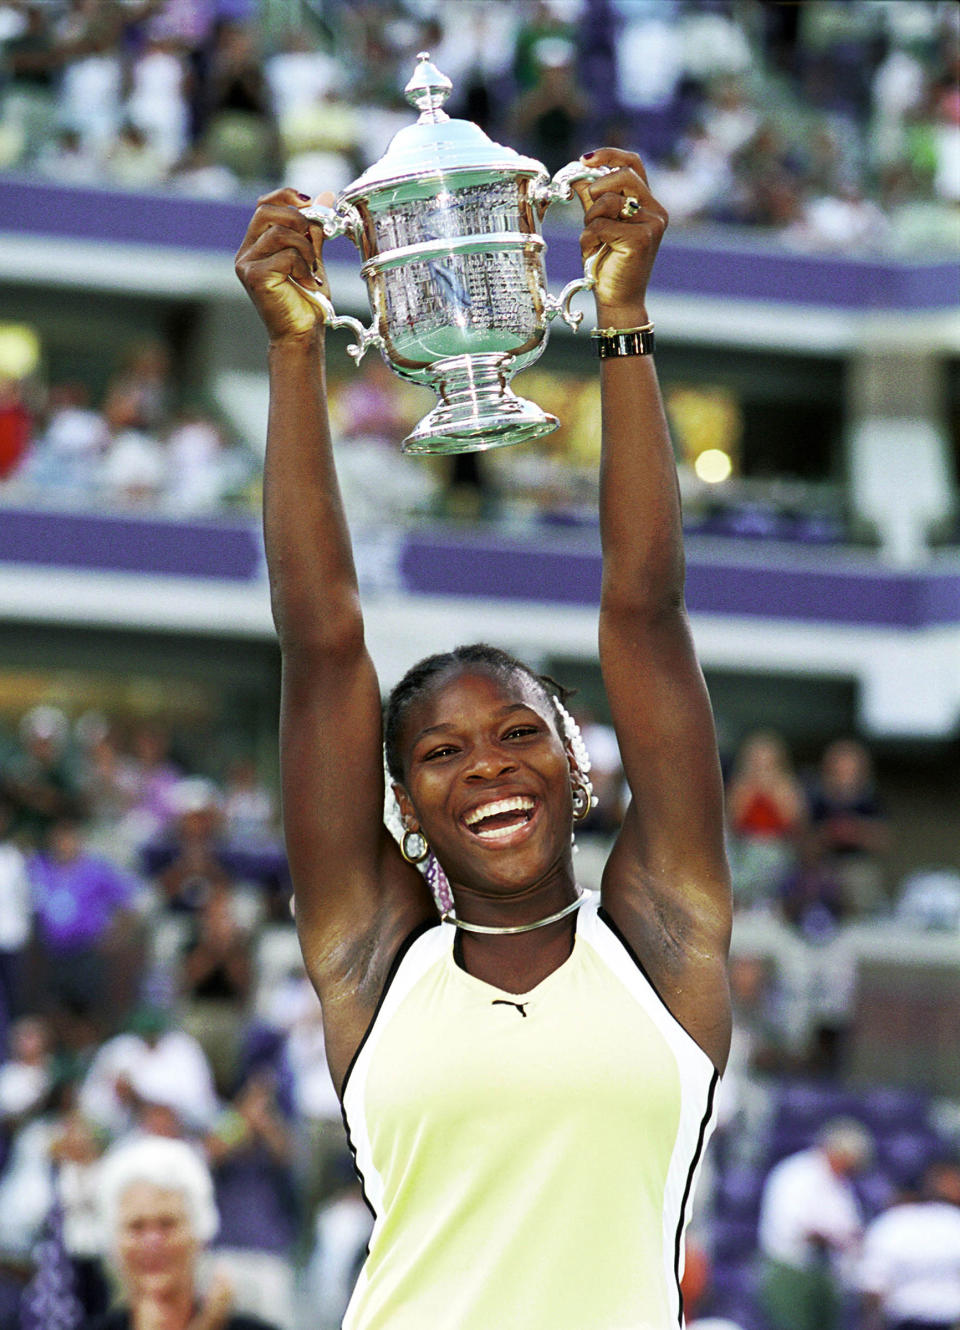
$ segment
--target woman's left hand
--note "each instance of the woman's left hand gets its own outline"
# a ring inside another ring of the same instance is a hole
[[[668,219],[667,212],[650,191],[643,163],[637,154],[614,148],[602,148],[582,158],[586,166],[611,168],[607,174],[593,181],[580,181],[573,184],[584,208],[584,229],[581,235],[581,248],[584,260],[605,247],[599,261],[595,293],[599,326],[630,327],[647,322],[645,299],[648,280]]]
[[[234,1291],[231,1279],[224,1269],[220,1268],[215,1271],[211,1279],[209,1287],[200,1307],[186,1330],[222,1330],[229,1318],[234,1306]]]

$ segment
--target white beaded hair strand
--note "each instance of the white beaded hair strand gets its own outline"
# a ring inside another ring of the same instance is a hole
[[[571,749],[583,784],[593,803],[593,787],[588,775],[592,765],[586,745],[579,725],[557,696],[553,695],[552,700],[561,719],[565,738]]]

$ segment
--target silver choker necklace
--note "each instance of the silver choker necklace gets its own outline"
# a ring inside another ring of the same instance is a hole
[[[445,912],[441,917],[441,922],[451,924],[462,930],[473,933],[503,935],[525,933],[549,925],[562,919],[578,909],[585,899],[585,893],[581,890],[577,897],[560,910],[546,917],[529,923],[511,926],[482,925],[458,919],[453,913]]]

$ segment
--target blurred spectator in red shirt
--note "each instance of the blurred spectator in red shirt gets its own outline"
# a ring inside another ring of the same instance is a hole
[[[6,479],[16,471],[25,457],[32,433],[32,417],[24,401],[20,381],[0,376],[0,481]]]
[[[739,750],[727,789],[727,812],[730,835],[730,854],[736,904],[749,906],[771,901],[793,861],[796,842],[805,820],[805,806],[802,786],[793,771],[787,747],[779,735],[768,731],[760,731],[746,737]]]

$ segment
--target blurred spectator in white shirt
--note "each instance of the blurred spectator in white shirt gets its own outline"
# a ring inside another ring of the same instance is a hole
[[[618,97],[623,105],[636,108],[663,107],[672,102],[684,71],[684,46],[675,5],[667,3],[648,3],[641,6],[630,4],[624,6],[623,22],[615,45]]]
[[[166,460],[163,448],[156,438],[140,430],[127,429],[114,436],[100,471],[100,488],[104,499],[121,507],[156,507],[162,493],[167,474]]]
[[[222,805],[225,829],[228,841],[246,844],[261,844],[272,842],[276,837],[276,818],[274,800],[269,790],[259,779],[255,763],[251,757],[239,757],[229,764]]]
[[[135,804],[140,786],[137,765],[122,750],[108,723],[101,717],[93,717],[88,713],[77,722],[76,731],[80,741],[81,759],[80,784],[88,815],[89,844],[94,848],[108,855],[121,866],[133,869],[137,839],[129,816]]]
[[[239,185],[237,177],[225,164],[214,162],[208,150],[200,143],[190,148],[184,156],[171,168],[170,187],[180,192],[197,197],[219,199],[229,198],[237,192]]]
[[[126,103],[126,118],[142,133],[164,168],[169,169],[182,155],[187,145],[188,127],[188,108],[185,94],[187,71],[182,49],[178,43],[156,35],[133,62],[130,74],[130,91]]]
[[[652,165],[650,171],[651,182],[673,221],[692,221],[701,218],[719,199],[723,198],[730,184],[732,174],[729,156],[709,134],[701,123],[694,121],[671,158],[664,163]]]
[[[342,91],[346,81],[343,63],[315,47],[308,34],[300,28],[291,32],[277,51],[265,60],[264,69],[274,113],[282,136],[286,139],[288,134],[296,131],[298,119],[307,114],[332,91]]]
[[[834,192],[813,197],[803,205],[800,218],[786,229],[785,236],[792,244],[818,251],[830,251],[840,253],[879,249],[887,237],[889,225],[881,209],[864,195],[858,185],[851,181]]]
[[[178,422],[167,436],[166,447],[167,480],[164,495],[164,506],[177,512],[185,514],[210,512],[218,507],[233,493],[240,491],[251,470],[242,450],[229,446],[221,428],[214,420],[198,411],[182,413]]]
[[[338,1162],[333,1175],[333,1192],[317,1211],[314,1223],[314,1244],[305,1273],[304,1300],[310,1319],[315,1318],[319,1330],[338,1330],[365,1254],[373,1221],[350,1161],[346,1158]]]
[[[104,177],[101,157],[85,145],[80,133],[76,129],[67,127],[61,129],[53,136],[45,140],[40,148],[34,165],[39,174],[60,184],[81,186],[99,184]]]
[[[349,1157],[339,1101],[327,1063],[321,1007],[310,982],[301,970],[278,984],[261,1004],[261,1014],[268,1025],[287,1034],[286,1059],[293,1078],[293,1103],[300,1129],[297,1146],[299,1160],[297,1174],[302,1191],[303,1213],[312,1213],[319,1202],[329,1195],[341,1161]]]
[[[785,1035],[775,981],[767,962],[757,954],[735,954],[730,961],[730,986],[733,1009],[733,1026],[730,1051],[726,1070],[716,1096],[718,1130],[731,1157],[747,1165],[756,1165],[763,1151],[773,1104],[773,1074],[786,1062]]]
[[[98,482],[99,468],[110,444],[110,432],[102,415],[90,408],[87,391],[83,384],[73,381],[53,385],[49,391],[47,425],[37,439],[22,472],[23,480],[42,490],[45,496],[83,497],[94,494]]]
[[[69,21],[71,33],[68,42],[76,52],[63,66],[59,90],[58,119],[61,126],[76,130],[84,146],[98,155],[106,155],[115,137],[120,117],[123,69],[115,24],[107,8],[95,0],[78,0]]]
[[[748,97],[741,81],[735,78],[723,78],[711,87],[702,116],[704,128],[708,136],[728,157],[732,157],[749,142],[760,127],[761,117],[756,107]]]
[[[204,1132],[210,1128],[219,1109],[210,1065],[197,1039],[171,1026],[163,1013],[144,1007],[130,1021],[130,1030],[106,1041],[98,1051],[80,1088],[79,1107],[92,1121],[115,1138],[135,1126],[140,1104],[158,1104],[170,1107],[189,1131]]]
[[[264,62],[273,113],[285,156],[284,181],[301,192],[313,195],[328,190],[339,193],[359,172],[362,155],[359,151],[364,116],[352,102],[344,63],[319,50],[305,33],[297,32],[290,34],[284,46]]]
[[[158,188],[166,179],[168,162],[157,147],[138,125],[126,119],[120,126],[111,148],[105,157],[104,168],[106,179],[112,184],[125,189],[148,191]]]
[[[13,820],[13,808],[9,800],[0,791],[0,1039],[2,1039],[4,1021],[23,1014],[24,965],[32,928],[33,908],[25,855],[9,835]]]
[[[814,1146],[781,1160],[768,1174],[762,1194],[757,1239],[763,1260],[762,1305],[772,1330],[839,1330],[843,1293],[862,1232],[862,1218],[851,1176],[865,1166],[873,1150],[870,1135],[858,1121],[835,1118],[822,1129]]]
[[[934,96],[932,135],[935,160],[934,189],[936,196],[945,203],[954,206],[960,204],[960,89],[954,84],[939,89]]]
[[[10,1031],[8,1056],[0,1064],[0,1129],[8,1133],[18,1120],[27,1116],[40,1106],[51,1085],[52,1061],[50,1031],[45,1021],[35,1016],[21,1018],[13,1024]]]
[[[933,1163],[925,1172],[920,1195],[914,1200],[895,1205],[874,1219],[865,1232],[857,1281],[864,1297],[864,1330],[954,1330],[960,1322],[960,1166],[951,1160]]]

